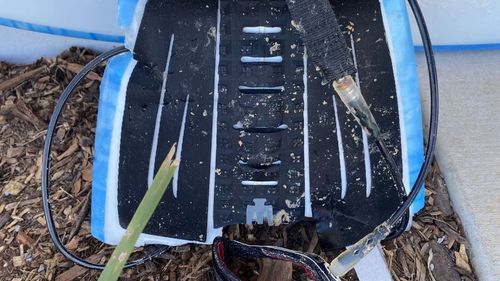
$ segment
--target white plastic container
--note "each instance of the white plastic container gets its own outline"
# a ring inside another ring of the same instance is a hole
[[[439,50],[452,50],[490,48],[495,48],[500,49],[500,0],[418,0],[428,26],[433,45]],[[422,45],[419,33],[415,23],[414,17],[411,14],[410,18],[413,26],[413,36],[416,47]]]
[[[116,40],[124,35],[117,22],[118,6],[119,0],[87,0],[83,1],[75,0],[0,0],[0,37],[2,41],[0,45],[0,60],[28,63],[42,56],[52,57],[68,47],[76,45],[90,48],[100,51],[122,44]],[[436,50],[472,49],[495,48],[500,49],[500,33],[498,29],[500,25],[500,1],[496,0],[418,0],[428,24],[433,44],[437,46]],[[29,31],[30,27],[25,25],[29,23],[41,27],[50,27],[56,30],[69,31],[68,36],[59,36]],[[74,31],[80,34],[85,33],[97,35],[97,40],[90,40],[73,37]],[[416,46],[422,46],[421,41],[412,16],[410,16],[414,28],[413,37]],[[12,28],[16,24],[26,29]],[[126,0],[132,2],[137,0]]]
[[[4,60],[19,63],[29,63],[43,56],[48,57],[53,57],[65,49],[72,46],[81,46],[93,49],[98,51],[102,51],[122,44],[123,33],[117,22],[118,6],[118,0],[14,0],[0,0],[0,60]],[[63,36],[52,34],[65,34]]]

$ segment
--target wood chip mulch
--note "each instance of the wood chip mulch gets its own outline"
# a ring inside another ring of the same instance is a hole
[[[98,272],[75,266],[56,251],[50,240],[40,203],[41,154],[48,121],[55,104],[63,89],[81,68],[96,55],[84,49],[72,48],[54,59],[42,59],[31,65],[16,65],[0,62],[0,280],[58,280],[96,280]],[[52,187],[51,194],[53,213],[60,236],[66,246],[77,254],[95,262],[104,262],[113,249],[91,238],[89,218],[93,147],[98,96],[99,82],[105,66],[101,66],[86,79],[69,102],[58,125],[53,147],[52,160]],[[443,178],[435,163],[426,183],[426,207],[415,217],[412,229],[396,240],[385,243],[384,248],[388,264],[395,280],[436,281],[457,280],[472,281],[477,280],[469,259],[469,244],[464,236],[460,221],[452,209]],[[188,245],[173,248],[159,258],[136,268],[125,270],[122,276],[122,280],[213,280],[210,249],[206,246]],[[228,227],[225,231],[229,237],[249,243],[262,243],[317,253],[326,256],[320,249],[313,223],[305,223],[270,228],[262,226],[249,227],[242,225]],[[285,263],[273,263],[266,260],[241,260],[232,263],[233,270],[250,280],[306,280],[303,274]],[[137,255],[151,250],[152,246],[137,250]],[[343,280],[357,280],[356,274],[352,273]]]

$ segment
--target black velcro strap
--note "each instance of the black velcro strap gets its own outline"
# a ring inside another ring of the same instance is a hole
[[[219,237],[215,239],[212,248],[213,264],[217,280],[222,281],[241,281],[234,273],[230,271],[226,263],[226,257],[231,256],[250,258],[267,258],[271,259],[291,262],[295,266],[301,267],[307,274],[311,280],[318,281],[335,281],[339,280],[330,273],[327,267],[327,263],[319,256],[302,253],[279,247],[249,245],[239,242],[230,240],[226,238]]]
[[[356,69],[353,63],[352,57],[346,43],[344,36],[341,31],[332,7],[328,0],[286,0],[296,28],[301,34],[307,49],[307,53],[312,62],[319,68],[323,74],[326,81],[331,82],[355,73]]]

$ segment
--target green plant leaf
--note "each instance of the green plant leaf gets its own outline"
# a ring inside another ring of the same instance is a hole
[[[122,270],[134,248],[135,245],[140,235],[149,221],[165,192],[179,164],[179,160],[173,160],[175,152],[175,143],[161,165],[151,185],[144,196],[133,217],[129,224],[125,233],[120,242],[114,251],[104,270],[99,277],[99,281],[112,281],[118,279]]]

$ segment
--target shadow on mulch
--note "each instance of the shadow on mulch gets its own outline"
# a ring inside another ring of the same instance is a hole
[[[40,177],[41,153],[49,117],[62,90],[82,67],[96,55],[84,49],[72,48],[54,59],[42,59],[31,65],[14,65],[0,62],[0,187],[2,192],[0,203],[0,238],[1,280],[95,280],[99,272],[84,269],[74,265],[56,252],[49,238],[41,206]],[[95,262],[104,262],[113,249],[91,238],[89,218],[93,149],[99,82],[105,66],[101,66],[84,81],[70,101],[58,125],[52,153],[52,185],[51,194],[54,217],[60,236],[67,247],[79,255]],[[464,236],[460,221],[451,207],[445,184],[435,163],[426,183],[426,207],[414,218],[412,229],[396,240],[385,243],[383,248],[394,280],[438,281],[455,280],[477,280],[471,266],[468,253],[469,245]],[[122,280],[213,280],[210,249],[206,246],[187,245],[173,248],[159,258],[133,269],[125,270]],[[318,245],[318,239],[312,223],[305,223],[275,227],[238,225],[225,228],[225,232],[228,237],[244,242],[283,246],[293,249],[317,253],[326,257]],[[233,270],[249,280],[306,280],[304,274],[285,263],[275,264],[265,260],[239,260],[232,263]],[[137,250],[137,256],[155,247],[151,246]],[[357,280],[356,275],[352,273],[343,280]]]

